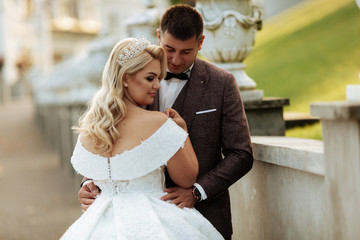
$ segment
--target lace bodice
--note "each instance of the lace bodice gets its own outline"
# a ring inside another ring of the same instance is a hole
[[[101,195],[114,196],[121,194],[139,193],[137,192],[145,193],[149,195],[163,193],[163,190],[165,181],[164,170],[164,166],[163,166],[143,176],[133,180],[113,180],[109,179],[103,180],[95,180],[94,182],[101,190]]]
[[[108,158],[92,153],[85,149],[78,138],[71,160],[71,162],[75,170],[80,174],[86,177],[96,180],[130,180],[141,177],[165,165],[170,158],[182,147],[187,137],[187,133],[169,118],[154,134],[137,146],[118,155]]]

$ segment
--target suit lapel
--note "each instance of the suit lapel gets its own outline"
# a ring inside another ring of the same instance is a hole
[[[208,78],[205,67],[202,63],[202,60],[197,59],[195,63],[191,72],[191,75],[189,80],[180,93],[178,97],[173,105],[173,108],[178,111],[178,112],[184,119],[187,124],[188,129],[190,129],[191,125],[196,113],[196,111],[206,89],[208,82]]]

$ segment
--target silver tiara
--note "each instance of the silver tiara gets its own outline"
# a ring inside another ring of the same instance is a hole
[[[129,44],[130,46],[124,50],[122,54],[119,55],[117,61],[120,65],[122,65],[129,60],[133,58],[139,54],[151,44],[145,37],[137,37],[139,38],[134,38],[133,43],[134,44]]]

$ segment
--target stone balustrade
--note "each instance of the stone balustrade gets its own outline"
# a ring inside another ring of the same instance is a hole
[[[323,141],[306,139],[291,138],[280,136],[252,136],[252,140],[255,160],[253,168],[249,173],[230,188],[232,203],[232,212],[234,231],[234,239],[351,239],[357,239],[360,235],[360,228],[356,227],[360,220],[360,187],[360,102],[330,102],[311,104],[311,111],[312,115],[320,118],[323,128]],[[85,104],[48,104],[37,106],[37,122],[49,147],[58,152],[61,157],[62,166],[65,172],[74,177],[74,187],[78,189],[81,177],[73,172],[70,162],[72,151],[76,141],[76,135],[71,130],[71,126],[76,125],[79,117],[85,108]]]

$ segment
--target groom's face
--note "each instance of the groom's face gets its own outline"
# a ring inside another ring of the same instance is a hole
[[[181,73],[187,70],[195,62],[198,51],[201,49],[204,37],[199,40],[194,36],[187,40],[180,40],[175,38],[170,34],[166,32],[161,34],[159,29],[158,34],[159,45],[165,49],[167,58],[168,70],[173,73]]]

